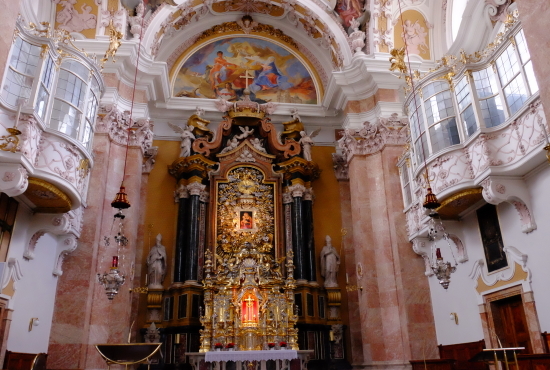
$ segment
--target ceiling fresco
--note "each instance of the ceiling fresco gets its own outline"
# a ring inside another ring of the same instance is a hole
[[[240,100],[247,85],[251,93],[251,100],[261,103],[272,101],[277,102],[286,102],[300,104],[318,104],[318,93],[313,79],[309,71],[295,55],[286,49],[268,40],[249,37],[231,37],[214,41],[198,49],[184,61],[176,76],[173,91],[173,95],[177,97],[191,97],[217,99],[221,98],[230,101]]]

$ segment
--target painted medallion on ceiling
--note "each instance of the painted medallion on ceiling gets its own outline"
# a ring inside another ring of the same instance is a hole
[[[261,103],[270,101],[303,104],[317,104],[318,98],[317,90],[311,74],[302,62],[292,53],[286,49],[268,40],[249,37],[232,37],[214,41],[201,47],[186,59],[177,74],[174,84],[173,95],[177,97],[191,97],[217,99],[221,98],[230,101],[236,101],[242,97],[244,89],[248,86],[251,93],[251,100]]]
[[[346,28],[350,27],[350,23],[353,18],[357,19],[360,18],[363,13],[363,11],[365,0],[338,0],[336,3],[336,7],[335,9],[339,15],[342,19]]]

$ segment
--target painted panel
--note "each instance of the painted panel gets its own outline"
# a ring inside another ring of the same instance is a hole
[[[416,54],[425,59],[430,59],[430,41],[428,28],[430,28],[423,15],[417,11],[413,10],[406,10],[397,21],[394,30],[394,38],[395,48],[401,48],[407,44],[407,52],[410,54]]]
[[[216,99],[220,98],[231,101],[237,101],[243,94],[244,89],[248,86],[251,93],[251,100],[261,103],[271,101],[304,104],[317,104],[317,93],[313,79],[303,63],[293,54],[284,48],[266,40],[247,37],[233,37],[212,42],[195,51],[183,64],[176,77],[173,92],[175,97],[191,97]]]
[[[357,19],[363,14],[364,0],[338,0],[336,4],[336,8],[335,9],[339,15],[342,19],[346,28],[350,27],[350,23],[353,18]]]

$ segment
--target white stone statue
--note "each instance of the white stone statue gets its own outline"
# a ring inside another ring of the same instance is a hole
[[[232,139],[227,142],[226,146],[221,152],[221,153],[225,153],[234,150],[239,144],[239,140],[237,136],[234,136]]]
[[[168,122],[168,124],[175,132],[180,134],[181,138],[181,146],[180,144],[181,149],[179,157],[188,157],[191,153],[192,144],[195,139],[193,132],[194,126],[189,125],[184,128],[181,127]]]
[[[258,138],[254,138],[250,141],[254,148],[261,152],[266,153],[266,149],[262,146],[262,143],[260,139]]]
[[[160,341],[160,331],[156,326],[154,322],[152,322],[150,326],[147,329],[145,336],[145,343],[159,343]]]
[[[134,37],[134,39],[138,40],[140,39],[143,27],[145,11],[145,7],[143,1],[141,1],[136,8],[136,15],[128,18],[128,21],[130,25],[130,32]]]
[[[305,130],[300,132],[301,138],[299,141],[302,147],[303,158],[308,161],[312,161],[311,152],[311,148],[314,144],[313,138],[320,132],[320,129],[317,129],[310,134],[308,135]]]
[[[352,18],[351,23],[351,28],[353,28],[353,32],[349,35],[350,41],[351,39],[352,48],[355,52],[355,54],[363,54],[362,50],[365,46],[365,42],[364,41],[366,37],[366,36],[365,32],[359,30],[360,24],[355,18]]]
[[[340,257],[337,251],[332,245],[330,236],[327,235],[325,245],[321,251],[320,257],[321,267],[321,276],[325,278],[324,287],[327,288],[338,287],[337,279],[337,274],[339,269],[340,261]]]
[[[148,288],[155,289],[162,289],[163,287],[162,283],[163,283],[166,273],[166,269],[167,265],[166,260],[167,258],[165,248],[161,243],[162,235],[158,234],[156,238],[156,243],[151,249],[147,258],[148,274],[149,281]]]

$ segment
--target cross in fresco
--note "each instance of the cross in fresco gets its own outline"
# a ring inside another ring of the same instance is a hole
[[[249,84],[248,81],[249,78],[253,80],[254,79],[254,75],[249,75],[249,74],[251,71],[247,69],[246,68],[244,75],[238,77],[243,78],[245,78],[246,89],[248,89]]]

